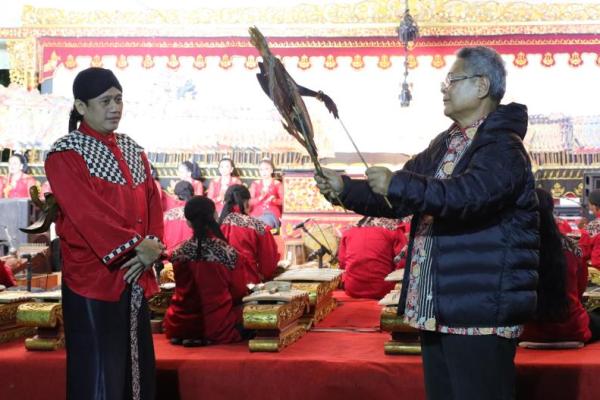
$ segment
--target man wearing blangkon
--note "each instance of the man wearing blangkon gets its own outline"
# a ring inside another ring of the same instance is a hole
[[[516,339],[522,331],[522,325],[535,311],[538,256],[538,229],[537,202],[530,162],[522,143],[528,122],[526,107],[515,103],[500,105],[505,89],[506,73],[502,59],[494,50],[484,47],[462,48],[441,87],[445,115],[454,121],[450,128],[436,137],[425,150],[407,162],[403,169],[394,173],[383,167],[368,168],[366,181],[355,181],[326,169],[325,178],[315,177],[321,192],[329,198],[335,190],[345,206],[364,215],[400,218],[413,213],[410,242],[398,313],[404,316],[404,321],[421,331],[422,354],[427,399],[461,400],[508,399],[514,398]],[[383,194],[391,200],[392,210],[383,200]]]
[[[57,221],[57,232],[61,238],[63,265],[62,299],[67,356],[67,399],[112,400],[153,399],[155,391],[155,363],[148,305],[145,299],[158,289],[151,267],[162,251],[163,218],[159,192],[152,178],[149,163],[141,147],[126,135],[115,133],[121,118],[123,106],[121,85],[112,71],[101,68],[88,68],[77,75],[73,84],[74,105],[69,122],[69,133],[53,144],[45,163],[46,173],[60,209]]]

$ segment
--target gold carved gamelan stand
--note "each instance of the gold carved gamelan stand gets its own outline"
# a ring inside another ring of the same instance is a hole
[[[399,300],[403,270],[396,270],[390,274],[384,279],[387,281],[393,281],[397,282],[396,287],[379,302],[383,307],[380,317],[380,327],[382,331],[390,332],[392,339],[384,344],[384,353],[389,355],[404,354],[420,354],[421,350],[418,331],[403,322],[403,316],[397,315],[397,306]]]
[[[274,291],[264,290],[252,293],[244,298],[243,320],[244,328],[255,331],[255,337],[249,341],[249,351],[254,352],[278,352],[301,338],[306,332],[305,327],[298,323],[300,317],[305,313],[309,306],[308,294],[303,291],[291,290],[285,291]]]
[[[17,310],[19,306],[28,302],[31,301],[30,293],[24,292],[14,292],[7,291],[3,292],[0,292],[0,343],[4,343],[31,335],[35,333],[35,327],[27,326],[17,322]]]
[[[310,307],[307,313],[303,315],[300,321],[308,330],[313,325],[323,320],[336,306],[336,302],[332,295],[333,291],[340,285],[342,272],[338,269],[322,268],[300,268],[298,269],[291,269],[276,277],[275,281],[290,282],[292,289],[306,291],[308,294]]]
[[[21,324],[35,329],[35,336],[25,339],[25,346],[27,350],[40,351],[47,351],[56,350],[64,346],[64,335],[62,309],[62,303],[36,302],[29,302],[19,305],[17,312],[17,322]]]

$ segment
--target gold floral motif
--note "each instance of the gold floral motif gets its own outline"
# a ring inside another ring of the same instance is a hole
[[[38,82],[36,53],[37,49],[35,38],[31,37],[16,39],[10,39],[6,41],[7,50],[10,66],[10,82],[31,89],[37,87]]]
[[[558,198],[562,196],[565,192],[565,187],[560,184],[561,183],[556,182],[553,186],[551,190],[552,195],[554,198]]]
[[[146,69],[148,69],[153,68],[155,64],[154,61],[153,57],[149,54],[146,54],[143,59],[142,62],[142,67]]]
[[[258,62],[255,56],[253,55],[248,55],[244,64],[245,68],[249,69],[250,70],[254,69],[258,67]]]
[[[407,56],[407,64],[409,69],[413,69],[417,68],[418,64],[417,56],[410,54]]]
[[[193,65],[196,69],[203,69],[206,67],[206,63],[205,58],[201,55],[197,55],[195,58]]]
[[[574,67],[578,67],[582,65],[583,63],[580,53],[576,52],[572,52],[570,56],[568,62],[570,66]]]
[[[310,57],[304,54],[305,55],[301,55],[298,61],[298,63],[297,65],[299,69],[305,70],[311,67]]]
[[[335,69],[337,66],[337,62],[336,58],[332,55],[327,55],[325,60],[324,67],[331,70],[331,69]]]
[[[62,323],[62,307],[61,303],[30,303],[32,302],[19,305],[16,316],[17,322],[25,326],[46,327],[50,328]]]
[[[167,64],[167,67],[174,70],[178,69],[180,67],[180,63],[179,59],[176,54],[171,54],[169,57]]]
[[[555,61],[553,53],[547,52],[543,55],[542,61],[541,59],[541,64],[546,67],[550,67],[555,65]]]
[[[229,68],[233,65],[232,60],[232,58],[227,54],[223,54],[220,59],[219,66],[224,69],[228,69]]]
[[[259,337],[249,340],[248,346],[251,352],[277,352],[297,341],[306,333],[305,327],[301,325],[297,325],[281,333],[275,337]]]
[[[94,55],[91,60],[90,65],[90,67],[96,67],[100,68],[104,66],[103,65],[102,56],[98,55]]]
[[[352,60],[351,62],[351,66],[355,69],[362,69],[364,66],[365,65],[362,56],[357,54],[358,55],[354,55]]]
[[[520,68],[525,67],[528,63],[527,54],[521,51],[517,53],[513,61],[513,64],[518,67]]]
[[[442,55],[437,54],[433,56],[431,65],[435,68],[438,69],[445,67],[446,63],[445,59],[443,55]]]
[[[378,60],[377,66],[382,69],[386,69],[390,68],[392,64],[390,59],[389,55],[384,54],[380,56]]]
[[[308,294],[301,297],[295,298],[289,303],[283,304],[248,304],[244,306],[243,313],[243,318],[244,328],[260,330],[262,329],[271,330],[276,329],[281,330],[288,326],[294,321],[300,318],[309,307],[309,301]]]
[[[122,54],[120,55],[119,55],[116,62],[116,66],[120,69],[124,69],[124,68],[128,67],[128,60],[126,55]]]
[[[73,55],[69,54],[65,62],[65,67],[68,69],[73,69],[77,67],[77,63],[76,59]]]

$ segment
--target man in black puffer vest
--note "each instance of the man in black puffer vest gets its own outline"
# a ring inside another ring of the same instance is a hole
[[[484,47],[462,48],[441,87],[445,115],[454,121],[450,128],[437,136],[424,151],[412,158],[401,170],[394,172],[382,167],[368,168],[366,181],[354,180],[325,169],[325,177],[316,177],[319,190],[330,199],[334,191],[346,207],[364,215],[401,218],[413,214],[408,254],[398,311],[406,323],[420,330],[427,399],[514,399],[516,341],[522,330],[522,326],[535,312],[539,239],[537,204],[530,161],[522,143],[527,130],[528,117],[526,107],[515,103],[500,105],[505,89],[506,72],[502,59],[494,50]],[[386,205],[383,196],[389,197],[392,207]]]

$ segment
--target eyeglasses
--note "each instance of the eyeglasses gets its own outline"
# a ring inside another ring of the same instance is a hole
[[[462,75],[452,76],[448,75],[443,82],[440,83],[441,87],[441,90],[446,90],[455,82],[459,81],[473,78],[477,77],[481,77],[484,75],[479,74],[476,74],[472,75]]]

